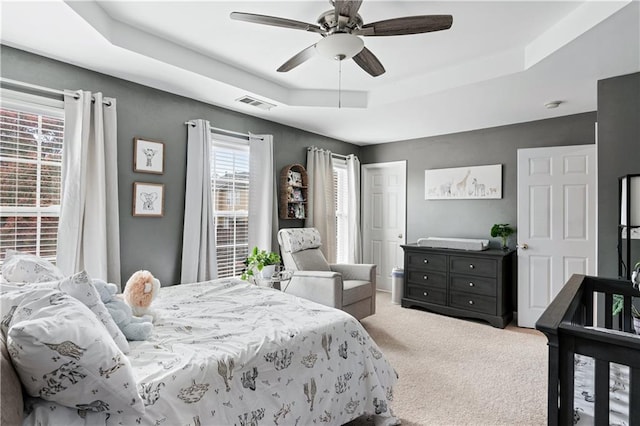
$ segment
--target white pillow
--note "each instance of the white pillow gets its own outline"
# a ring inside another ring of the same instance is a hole
[[[104,326],[117,345],[124,354],[128,353],[130,349],[129,343],[102,301],[99,294],[93,285],[91,279],[85,271],[82,271],[63,279],[59,283],[58,289],[69,294],[79,300],[90,309]]]
[[[124,335],[113,319],[107,308],[102,301],[89,276],[84,270],[75,274],[57,281],[33,284],[27,284],[24,288],[45,288],[56,289],[65,293],[77,299],[90,309],[104,326],[116,344],[124,354],[129,352],[130,348],[129,344]]]
[[[24,294],[10,319],[7,343],[10,355],[27,393],[32,396],[55,402],[59,404],[78,409],[80,415],[93,411],[123,414],[144,414],[144,406],[136,388],[136,382],[129,360],[119,349],[92,312],[78,300],[62,292],[48,289],[33,289]]]
[[[34,283],[58,280],[64,277],[63,273],[54,265],[50,262],[35,255],[28,253],[24,253],[10,249],[6,251],[4,262],[2,266],[2,275],[8,282],[19,283]]]

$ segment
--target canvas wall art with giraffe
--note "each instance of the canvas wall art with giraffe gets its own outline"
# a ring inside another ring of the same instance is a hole
[[[453,168],[425,170],[425,199],[430,200],[453,199],[498,199],[502,198],[502,164],[496,165],[474,166]]]

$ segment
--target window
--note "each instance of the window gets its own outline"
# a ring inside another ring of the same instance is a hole
[[[245,267],[244,262],[248,253],[248,211],[249,189],[249,145],[239,140],[219,135],[213,135],[213,140],[211,154],[212,201],[214,205],[214,221],[216,228],[216,246],[219,277],[239,276]]]
[[[62,102],[34,96],[3,90],[0,112],[0,256],[3,260],[6,249],[14,249],[35,254],[54,262],[56,255],[58,220],[60,212],[61,170],[64,124],[64,114]]]
[[[348,251],[348,189],[347,166],[346,161],[334,158],[333,163],[333,176],[336,212],[336,263],[347,263]]]

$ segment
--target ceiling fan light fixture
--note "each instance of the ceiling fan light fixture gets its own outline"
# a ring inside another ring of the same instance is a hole
[[[334,33],[317,42],[315,46],[318,54],[326,58],[340,60],[349,59],[358,54],[364,47],[364,43],[362,39],[355,35],[347,33]]]

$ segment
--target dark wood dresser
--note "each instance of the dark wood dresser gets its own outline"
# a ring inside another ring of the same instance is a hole
[[[473,318],[485,320],[495,327],[504,328],[512,319],[513,312],[511,291],[512,287],[512,259],[514,250],[491,249],[482,251],[470,251],[423,247],[412,244],[402,246],[404,250],[404,291],[402,301],[402,307],[419,306],[438,313],[459,317]]]

